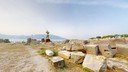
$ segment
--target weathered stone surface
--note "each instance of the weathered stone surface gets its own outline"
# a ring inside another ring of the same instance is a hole
[[[54,46],[55,45],[54,42],[47,42],[44,44]]]
[[[106,59],[104,56],[99,56],[88,54],[87,54],[84,59],[84,61],[82,65],[84,68],[88,68],[96,72],[106,72],[107,68]]]
[[[112,57],[117,53],[113,51],[111,45],[107,44],[100,44],[99,47],[100,52],[103,56],[108,57]]]
[[[83,42],[84,46],[85,44],[89,44],[89,41],[88,40],[84,40]]]
[[[90,44],[88,45],[84,45],[85,50],[86,48],[86,53],[89,54],[91,54],[98,55],[99,51],[99,49],[98,45]]]
[[[54,52],[50,50],[47,50],[45,51],[46,55],[51,56],[55,55],[54,54]]]
[[[128,44],[116,44],[117,50],[118,55],[119,54],[128,55]]]
[[[51,63],[54,67],[59,68],[64,66],[65,64],[65,62],[63,58],[59,56],[55,57],[50,58]]]
[[[83,51],[84,50],[84,46],[80,44],[73,44],[71,50],[74,51]]]
[[[66,59],[70,59],[71,55],[71,52],[67,51],[60,51],[59,50],[58,55]]]
[[[68,44],[70,43],[66,44],[66,49],[67,51],[71,51],[72,45],[73,44]]]
[[[63,46],[62,50],[66,50],[66,46]]]
[[[80,52],[71,52],[71,60],[74,64],[75,63],[79,64],[83,62],[85,55],[84,53]]]
[[[69,43],[70,40],[65,40],[64,39],[63,44]]]
[[[115,58],[108,58],[107,61],[107,66],[112,69],[113,68],[115,67],[120,68],[128,72],[128,61],[126,60]]]
[[[107,44],[114,45],[118,43],[119,44],[126,44],[126,42],[125,38],[106,38],[102,39],[93,39],[88,41],[92,44]]]
[[[69,43],[72,44],[79,44],[83,45],[89,43],[87,40],[70,40]]]

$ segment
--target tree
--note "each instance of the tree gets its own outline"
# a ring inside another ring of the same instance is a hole
[[[122,34],[121,37],[128,37],[128,34]]]
[[[91,38],[89,39],[96,39],[93,37]]]
[[[0,43],[3,43],[5,41],[2,39],[0,39]]]
[[[27,43],[31,43],[32,39],[30,38],[28,38],[27,41]]]
[[[10,43],[9,39],[5,39],[4,42],[5,43]]]
[[[99,39],[102,37],[100,36],[95,37],[98,39]]]
[[[45,39],[43,38],[42,37],[41,42],[45,42]]]

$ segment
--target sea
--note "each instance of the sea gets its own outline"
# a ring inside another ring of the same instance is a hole
[[[27,39],[8,39],[12,42],[27,42]],[[51,41],[54,41],[52,42],[57,41],[64,41],[66,39],[51,39]],[[37,39],[39,41],[42,39]]]

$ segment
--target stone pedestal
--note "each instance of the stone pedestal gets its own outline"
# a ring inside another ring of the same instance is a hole
[[[52,66],[54,66],[56,68],[64,67],[65,66],[65,62],[63,58],[59,56],[55,57],[50,58],[50,59]]]
[[[46,42],[51,42],[50,39],[46,39],[45,42],[48,43]]]

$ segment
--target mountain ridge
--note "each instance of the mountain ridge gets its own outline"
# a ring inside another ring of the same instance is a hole
[[[25,39],[30,38],[37,39],[41,39],[46,37],[45,34],[41,34],[29,35],[10,35],[0,34],[0,39]],[[66,38],[59,36],[51,34],[50,37],[50,39],[66,39]]]

